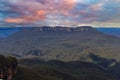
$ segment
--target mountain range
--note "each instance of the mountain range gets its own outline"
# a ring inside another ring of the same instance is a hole
[[[105,34],[95,29],[90,26],[83,26],[74,28],[72,27],[63,27],[59,26],[55,27],[43,26],[45,27],[21,28],[20,28],[21,30],[14,34],[6,38],[4,38],[0,39],[0,53],[6,55],[13,55],[19,58],[30,58],[32,57],[39,58],[47,60],[58,60],[67,61],[84,60],[90,60],[88,61],[92,60],[87,57],[90,53],[107,58],[113,59],[120,60],[119,56],[120,48],[119,50],[120,44],[120,38],[114,36],[108,35]]]

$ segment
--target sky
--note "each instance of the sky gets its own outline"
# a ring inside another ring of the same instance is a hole
[[[0,0],[0,27],[23,27],[38,26],[36,27],[47,26],[83,26],[87,25],[95,27],[120,27],[120,0]]]

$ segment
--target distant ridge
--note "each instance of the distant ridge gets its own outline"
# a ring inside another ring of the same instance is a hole
[[[42,27],[34,27],[27,29],[29,28],[21,28],[24,30],[32,30],[33,31],[34,30],[42,32],[74,32],[87,31],[98,31],[90,26],[86,26],[72,27],[66,27],[58,26],[52,27],[48,26],[44,26]]]

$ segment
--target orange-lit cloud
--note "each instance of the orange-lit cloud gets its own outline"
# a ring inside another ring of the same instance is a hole
[[[29,22],[31,21],[44,20],[45,18],[44,14],[43,16],[37,16],[33,15],[35,16],[24,16],[20,18],[24,19]]]
[[[40,16],[34,16],[36,15],[32,16],[34,15],[30,16],[24,16],[17,18],[6,18],[4,21],[8,23],[28,23],[33,21],[44,20],[45,18],[45,16],[44,15]]]
[[[46,11],[44,10],[39,10],[34,13],[37,15],[45,15],[46,13]]]
[[[25,20],[20,18],[7,18],[6,20],[5,18],[5,22],[12,23],[24,23]]]
[[[69,7],[67,8],[69,9],[73,9],[74,8],[76,4],[76,0],[64,0],[65,6]]]
[[[40,20],[44,20],[46,17],[45,18],[46,14],[45,10],[38,10],[36,11],[35,11],[31,14],[33,15],[28,15],[20,16],[16,18],[6,18],[4,21],[8,23],[28,23],[34,21]]]

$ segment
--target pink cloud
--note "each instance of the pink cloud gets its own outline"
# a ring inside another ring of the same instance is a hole
[[[6,22],[10,22],[15,23],[13,22],[17,23],[20,22],[20,23],[25,21],[28,22],[31,20],[31,21],[35,21],[42,20],[46,19],[46,16],[52,14],[50,15],[56,14],[60,14],[64,16],[69,16],[70,14],[69,12],[73,9],[74,9],[76,2],[76,0],[62,0],[58,1],[52,0],[15,0],[11,1],[13,0],[8,0],[10,4],[11,8],[11,12],[12,11],[16,12],[20,14],[20,16],[18,16],[15,18],[9,17],[4,20]]]
[[[115,21],[115,20],[119,21],[119,12],[120,14],[119,3],[120,1],[118,0],[83,0],[5,0],[7,4],[8,10],[7,12],[6,10],[7,16],[5,13],[5,16],[7,17],[3,18],[4,22],[11,23],[24,23],[28,24],[33,23],[37,23],[44,22],[45,24],[48,23],[55,24],[53,23],[66,24],[75,24],[83,22],[83,23],[90,22],[92,22],[91,23],[95,21],[101,22],[109,21],[110,19]],[[118,16],[117,18],[115,17]]]

